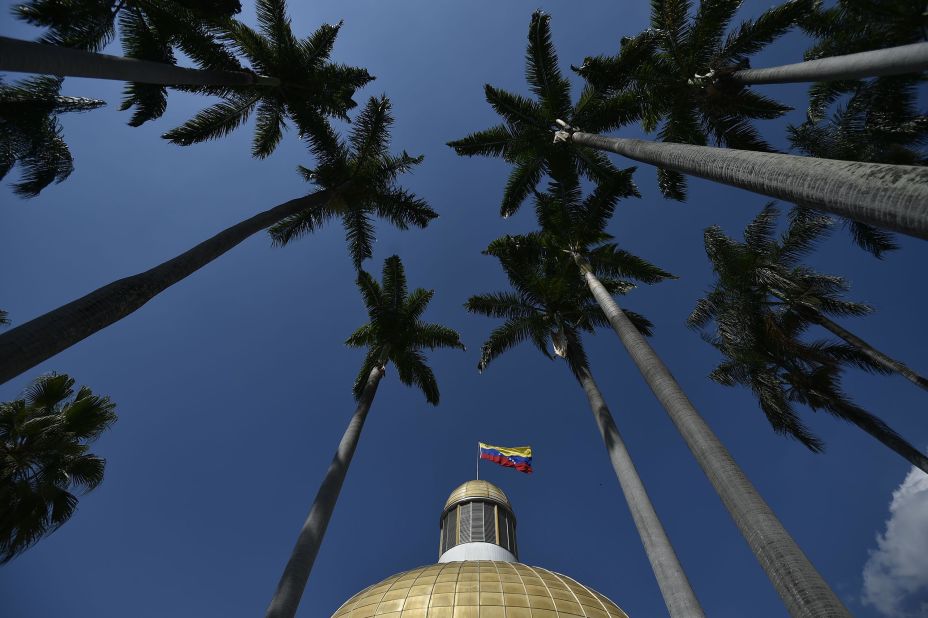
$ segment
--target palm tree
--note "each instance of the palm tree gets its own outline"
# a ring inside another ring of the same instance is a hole
[[[355,106],[352,97],[355,91],[374,79],[365,69],[330,62],[329,58],[341,24],[322,26],[302,41],[293,35],[284,0],[257,0],[256,9],[260,32],[232,19],[224,23],[225,40],[235,51],[248,59],[254,73],[273,76],[280,81],[276,86],[245,86],[232,89],[207,87],[193,89],[208,94],[221,94],[225,100],[203,110],[186,123],[164,134],[164,138],[183,146],[223,137],[245,122],[254,111],[256,115],[256,126],[252,149],[253,156],[262,158],[271,154],[280,140],[288,118],[295,123],[300,133],[315,138],[327,131],[324,118],[329,115],[348,121],[347,111]]]
[[[485,253],[498,257],[514,291],[484,294],[471,297],[465,305],[469,312],[507,320],[493,331],[484,346],[478,367],[482,372],[493,359],[523,341],[531,341],[549,360],[548,341],[552,342],[555,353],[563,358],[586,394],[599,430],[668,609],[673,618],[700,617],[704,614],[650,500],[613,418],[591,373],[580,334],[608,324],[592,298],[586,293],[571,261],[563,259],[558,251],[547,251],[536,236],[504,237],[493,242]],[[603,278],[611,293],[623,294],[635,287],[633,283],[621,277],[636,276],[629,273],[622,275],[617,274]],[[631,314],[635,327],[650,335],[651,323],[642,316]],[[635,257],[640,264],[644,279],[649,281],[656,268]],[[539,201],[550,201],[544,196],[539,196]]]
[[[392,362],[402,383],[420,389],[430,404],[439,404],[439,392],[435,376],[427,364],[423,351],[439,348],[464,348],[456,331],[438,324],[422,322],[420,318],[435,292],[421,288],[409,292],[401,259],[394,254],[384,262],[382,285],[362,269],[358,273],[357,283],[371,320],[347,338],[346,345],[368,349],[354,385],[354,395],[358,404],[314,501],[266,614],[267,618],[292,618],[295,614],[360,437],[362,428],[387,365]]]
[[[774,235],[778,210],[769,203],[745,230],[743,243],[730,238],[716,225],[705,230],[706,251],[716,274],[716,281],[712,290],[699,301],[689,320],[691,326],[702,327],[722,313],[747,311],[753,317],[771,312],[778,313],[789,312],[802,323],[819,325],[840,338],[862,355],[873,368],[886,373],[897,373],[921,388],[928,390],[928,380],[903,364],[880,351],[830,318],[834,317],[866,315],[874,310],[868,305],[844,300],[840,296],[850,288],[844,278],[820,273],[800,263],[801,258],[809,253],[832,224],[829,218],[801,211],[792,216],[787,230],[777,239]]]
[[[774,153],[758,152],[610,137],[581,132],[563,123],[564,130],[556,132],[557,140],[613,152],[635,160],[734,186],[835,214],[858,221],[922,238],[928,238],[928,171],[925,167],[840,161]]]
[[[324,25],[302,41],[293,35],[284,0],[258,0],[256,7],[260,32],[220,14],[207,20],[191,32],[173,35],[174,22],[158,13],[168,24],[164,25],[137,6],[122,13],[123,44],[128,54],[144,60],[122,58],[51,45],[44,45],[0,37],[0,70],[132,81],[122,108],[138,107],[130,123],[135,126],[161,115],[166,107],[165,85],[221,97],[225,100],[201,111],[189,121],[163,135],[176,144],[186,145],[226,136],[256,112],[257,124],[252,151],[255,157],[267,157],[279,142],[287,117],[295,121],[301,133],[311,134],[320,129],[324,115],[347,119],[346,112],[355,106],[352,96],[356,90],[374,79],[365,69],[328,62],[340,25]],[[181,50],[204,68],[196,70],[175,66],[171,46],[183,42]],[[143,0],[163,12],[175,2]],[[244,67],[227,47],[248,58],[251,68]],[[184,29],[200,23],[181,12]],[[64,34],[52,39],[70,40]]]
[[[553,196],[540,196],[537,211],[543,231],[520,238],[503,241],[506,246],[520,245],[535,246],[550,259],[560,258],[569,264],[563,267],[578,282],[584,280],[608,322],[614,329],[648,384],[670,416],[793,616],[848,616],[847,611],[818,573],[690,402],[667,368],[641,334],[635,323],[635,318],[622,310],[613,298],[617,288],[610,281],[615,277],[632,277],[645,282],[656,282],[671,275],[644,261],[616,248],[604,230],[615,203],[615,196],[609,196],[609,185],[601,185],[585,200],[579,202],[575,188],[553,186]]]
[[[583,274],[595,298],[645,380],[668,414],[716,491],[792,616],[807,618],[850,616],[847,610],[814,567],[689,400],[667,367],[634,325],[633,321],[616,303],[609,291],[589,268],[584,265]]]
[[[718,307],[712,318],[717,323],[717,332],[705,335],[705,339],[721,352],[726,359],[710,374],[711,379],[726,386],[740,384],[752,390],[775,432],[794,438],[814,452],[822,452],[825,444],[809,431],[799,418],[794,408],[793,403],[804,404],[814,411],[822,410],[856,425],[915,466],[928,473],[928,458],[900,436],[883,421],[854,404],[841,390],[841,363],[852,363],[866,370],[873,370],[873,364],[852,347],[823,341],[804,342],[799,339],[806,324],[794,313],[778,314],[770,310],[752,313],[755,309],[750,301],[731,299]],[[698,313],[690,318],[693,324],[705,323]]]
[[[755,20],[746,22],[723,38],[741,2],[737,0],[702,0],[694,16],[690,17],[689,0],[657,0],[651,3],[651,27],[637,37],[623,39],[618,56],[587,58],[577,71],[597,89],[620,96],[629,93],[638,101],[644,130],[651,133],[659,128],[660,141],[706,145],[711,137],[717,144],[745,150],[773,151],[750,124],[752,120],[777,118],[792,108],[745,88],[740,83],[710,78],[721,69],[746,65],[749,57],[789,30],[800,18],[811,10],[813,0],[794,0],[770,9]],[[685,199],[685,182],[682,175],[672,169],[658,168],[659,187],[665,196],[679,200]],[[577,123],[586,131],[601,133]]]
[[[88,452],[89,445],[116,421],[115,406],[108,397],[94,395],[88,387],[82,387],[74,394],[74,380],[66,375],[49,374],[36,379],[20,399],[0,404],[0,564],[6,563],[61,526],[73,515],[78,503],[74,490],[87,492],[98,486],[103,480],[105,460]]]
[[[0,310],[0,325],[9,325],[10,323],[7,312],[3,310]]]
[[[0,181],[4,178],[18,162],[23,167],[22,180],[12,186],[15,194],[27,198],[35,197],[52,182],[61,182],[73,172],[73,158],[62,136],[63,131],[57,116],[62,113],[92,110],[104,105],[103,101],[77,97],[60,96],[60,89],[63,79],[48,77],[34,77],[7,86],[0,81]]]
[[[526,77],[531,91],[537,99],[530,99],[486,84],[485,91],[487,101],[503,119],[504,123],[448,143],[461,156],[479,155],[501,157],[514,166],[504,191],[501,208],[502,216],[507,217],[515,213],[536,188],[544,175],[567,184],[574,184],[581,175],[595,182],[618,180],[624,185],[624,195],[638,195],[631,178],[633,169],[618,170],[600,153],[588,148],[568,148],[561,144],[552,143],[551,132],[557,118],[571,118],[573,123],[603,131],[611,130],[635,118],[627,101],[616,99],[606,102],[591,88],[585,88],[576,104],[571,103],[570,84],[560,73],[557,56],[551,39],[550,16],[538,10],[531,17],[526,56]]]
[[[346,231],[350,253],[356,266],[370,254],[374,236],[372,216],[384,217],[401,230],[413,225],[423,228],[437,215],[424,201],[397,185],[396,178],[422,161],[422,157],[412,157],[405,153],[395,157],[388,152],[390,128],[392,124],[389,101],[385,97],[369,101],[357,119],[349,140],[345,144],[328,128],[309,144],[320,163],[315,170],[300,168],[305,178],[315,183],[320,190],[281,204],[232,226],[178,256],[144,272],[121,279],[0,335],[0,383],[4,382],[135,311],[162,291],[201,268],[254,234],[271,226],[274,241],[282,245],[297,237],[314,231],[332,218],[341,218]]]
[[[243,71],[234,57],[216,38],[218,23],[228,20],[242,9],[238,0],[58,0],[29,0],[12,11],[20,19],[47,30],[40,40],[44,46],[8,39],[0,41],[4,63],[13,63],[6,70],[101,78],[135,82],[127,85],[122,109],[136,108],[129,125],[135,126],[161,116],[166,106],[167,92],[163,85],[200,84],[205,79],[220,84],[244,85],[255,83],[255,77]],[[104,56],[59,49],[63,47],[92,52],[101,50],[117,36],[117,26],[124,53],[135,62],[112,56]],[[176,66],[175,48],[207,70],[198,72]]]

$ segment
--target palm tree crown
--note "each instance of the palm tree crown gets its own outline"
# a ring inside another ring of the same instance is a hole
[[[399,155],[391,155],[388,150],[392,123],[391,104],[386,97],[370,99],[353,124],[348,140],[343,142],[327,125],[308,143],[318,162],[314,170],[299,166],[298,170],[305,179],[322,189],[330,190],[335,194],[324,206],[310,209],[288,217],[271,227],[269,231],[275,243],[282,246],[299,237],[312,232],[334,217],[341,217],[345,229],[350,253],[356,268],[373,253],[374,231],[371,219],[374,215],[385,218],[398,228],[405,230],[411,225],[422,228],[439,215],[423,200],[396,184],[396,178],[422,162],[423,156],[413,157],[404,151]]]
[[[624,101],[615,100],[613,108],[591,88],[585,88],[576,104],[571,103],[570,84],[560,73],[557,56],[551,39],[550,16],[536,10],[531,19],[526,57],[526,78],[535,100],[485,85],[486,100],[505,121],[501,124],[448,143],[461,156],[479,155],[501,157],[514,166],[504,191],[501,208],[502,216],[507,217],[516,212],[546,174],[561,182],[573,185],[581,175],[595,182],[621,182],[626,195],[637,195],[631,176],[633,169],[619,170],[612,165],[604,154],[593,149],[553,143],[551,138],[556,119],[564,119],[587,130],[599,132],[614,129],[625,121],[622,111],[628,107]]]
[[[206,69],[233,71],[242,69],[234,56],[216,37],[219,23],[226,21],[242,9],[239,0],[29,0],[13,8],[17,17],[34,25],[47,28],[41,42],[91,51],[100,51],[117,35],[117,23],[124,54],[129,58],[176,64],[175,48]],[[136,108],[129,123],[134,127],[161,116],[166,109],[167,91],[165,87],[151,84],[128,83],[121,110]]]
[[[707,145],[711,136],[717,144],[745,150],[772,151],[751,124],[751,120],[777,118],[792,109],[726,78],[735,69],[748,67],[749,58],[791,28],[811,7],[811,0],[794,0],[770,9],[755,20],[745,22],[725,36],[741,0],[702,0],[692,18],[690,0],[653,0],[650,29],[633,38],[623,38],[618,56],[587,58],[577,71],[598,89],[637,101],[644,130],[648,132],[658,130],[661,141]],[[685,179],[677,172],[659,169],[659,187],[666,197],[685,200]],[[586,132],[596,132],[578,124]]]
[[[556,354],[565,358],[575,375],[588,365],[581,339],[581,332],[592,332],[597,327],[609,327],[609,322],[577,273],[573,262],[547,250],[535,236],[507,236],[492,243],[484,253],[498,257],[513,290],[472,296],[465,305],[469,312],[504,319],[505,323],[493,330],[483,347],[478,367],[482,372],[492,360],[523,341],[530,341],[547,358],[553,358],[548,350],[549,340]],[[611,294],[623,294],[635,287],[628,280],[606,276],[601,282]],[[644,316],[626,311],[629,318],[643,334],[650,335],[652,325]]]
[[[0,404],[0,564],[7,562],[65,523],[75,511],[79,499],[70,491],[76,490],[91,491],[103,480],[105,460],[88,452],[89,444],[98,437],[116,420],[115,405],[106,397],[94,395],[88,387],[82,387],[74,394],[74,380],[66,375],[50,374],[39,378],[27,389],[22,399]]]
[[[439,348],[465,348],[457,332],[439,324],[424,322],[420,319],[435,291],[418,288],[409,293],[403,265],[399,257],[395,255],[385,259],[382,276],[383,282],[379,283],[365,271],[359,269],[357,283],[371,321],[357,329],[346,341],[347,346],[367,348],[367,353],[354,386],[355,398],[360,397],[373,369],[393,362],[401,383],[419,388],[430,404],[437,405],[439,401],[439,390],[434,374],[427,364],[423,351]]]
[[[751,389],[775,431],[793,437],[815,452],[823,451],[823,442],[809,431],[796,412],[794,404],[806,405],[814,411],[822,410],[859,426],[917,466],[928,470],[928,459],[879,419],[852,402],[842,391],[841,376],[844,365],[852,365],[867,371],[884,373],[888,370],[852,345],[821,340],[805,341],[801,338],[810,325],[820,320],[819,316],[862,315],[872,310],[866,305],[843,300],[839,295],[848,288],[842,278],[819,274],[797,262],[811,249],[830,223],[829,218],[801,213],[777,241],[773,238],[777,212],[771,204],[745,230],[745,243],[739,243],[729,238],[716,226],[706,229],[706,250],[717,276],[716,286],[699,301],[687,321],[692,328],[702,328],[715,321],[715,331],[703,335],[704,339],[720,351],[726,359],[710,374],[711,379],[727,386],[740,384]]]
[[[187,145],[226,136],[256,112],[256,126],[251,153],[260,159],[269,156],[279,143],[288,118],[294,122],[300,132],[314,138],[327,131],[325,117],[332,116],[347,120],[347,111],[356,105],[352,98],[355,90],[375,79],[364,69],[330,62],[329,58],[341,25],[323,25],[305,39],[298,39],[293,33],[284,0],[257,0],[256,7],[259,30],[229,19],[223,23],[224,40],[238,53],[249,60],[253,72],[278,78],[279,86],[257,85],[231,88],[193,87],[195,91],[223,96],[223,101],[203,110],[186,123],[162,136],[176,144]]]
[[[840,297],[848,288],[847,281],[839,276],[821,274],[801,263],[801,259],[809,254],[831,226],[829,217],[808,211],[796,211],[787,229],[778,239],[774,236],[778,211],[770,202],[745,230],[743,244],[731,239],[716,225],[705,230],[706,251],[717,277],[717,284],[707,296],[699,300],[690,320],[691,325],[700,326],[715,318],[734,299],[753,315],[762,315],[767,312],[791,312],[807,320],[813,315],[858,316],[873,312],[869,305],[844,300]]]
[[[29,198],[37,196],[43,189],[53,182],[61,182],[73,172],[73,158],[62,136],[62,128],[57,116],[62,113],[92,110],[104,105],[103,101],[85,98],[61,96],[60,89],[63,79],[50,77],[32,77],[7,86],[0,81],[0,179],[4,178],[18,162],[22,167],[22,180],[13,185],[14,192],[21,197]]]

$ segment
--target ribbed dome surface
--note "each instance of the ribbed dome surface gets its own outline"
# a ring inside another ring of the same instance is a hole
[[[467,561],[430,565],[395,575],[358,593],[338,609],[332,618],[365,618],[378,617],[401,618],[628,618],[626,614],[607,598],[570,578],[541,568],[515,563],[491,561]]]
[[[496,486],[486,481],[478,480],[473,480],[465,483],[456,488],[450,495],[445,505],[444,511],[454,504],[460,503],[472,499],[488,499],[502,504],[511,510],[513,509],[505,493]]]

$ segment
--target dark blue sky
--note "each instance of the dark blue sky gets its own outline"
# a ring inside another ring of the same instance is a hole
[[[117,402],[120,420],[93,448],[108,461],[104,485],[83,499],[72,521],[0,571],[1,613],[13,617],[257,616],[264,611],[353,406],[350,388],[364,354],[342,343],[366,319],[340,227],[333,226],[283,249],[272,248],[266,234],[257,236],[164,293],[136,313],[0,388],[0,400],[12,399],[35,375],[62,371]],[[449,491],[473,476],[477,441],[535,447],[535,473],[531,477],[484,463],[480,475],[506,490],[517,512],[522,561],[570,575],[613,599],[634,618],[664,615],[666,611],[582,393],[563,362],[550,362],[526,345],[500,358],[481,376],[476,371],[479,347],[496,322],[466,314],[461,304],[472,294],[507,287],[497,262],[479,253],[494,237],[533,228],[531,207],[505,222],[497,214],[508,165],[499,160],[457,158],[444,142],[498,122],[483,96],[483,83],[527,93],[523,75],[526,31],[535,2],[318,1],[290,6],[297,34],[345,18],[333,58],[368,68],[377,78],[357,99],[386,92],[395,104],[394,150],[427,155],[423,166],[403,181],[442,214],[426,231],[399,232],[380,223],[374,259],[364,265],[378,275],[384,259],[397,252],[405,263],[410,284],[438,290],[426,318],[459,329],[469,349],[431,355],[443,397],[437,409],[387,371],[300,609],[303,618],[326,617],[355,592],[391,574],[436,561],[439,512]],[[292,128],[274,155],[260,162],[249,157],[252,124],[221,141],[180,149],[158,137],[205,105],[206,100],[173,93],[164,119],[133,130],[118,109],[122,84],[68,79],[65,93],[106,99],[108,108],[63,120],[77,169],[69,180],[26,202],[0,187],[0,304],[18,324],[109,282],[166,260],[226,226],[308,190],[293,168],[312,162]],[[657,326],[652,342],[694,402],[834,589],[858,617],[882,615],[861,604],[863,566],[886,522],[891,495],[911,467],[863,432],[830,416],[806,414],[807,423],[828,442],[827,455],[813,455],[797,443],[774,435],[749,393],[708,381],[718,355],[682,323],[712,277],[702,244],[702,229],[715,223],[737,236],[767,198],[693,179],[686,205],[661,199],[652,170],[642,165],[635,177],[644,197],[622,202],[610,227],[622,246],[679,275],[681,279],[633,291],[623,304],[648,316]],[[612,332],[586,339],[592,367],[706,613],[715,617],[781,618],[786,612],[712,489]],[[855,298],[876,304],[877,315],[844,323],[880,348],[926,372],[924,312],[928,294],[919,282],[928,244],[902,238],[902,250],[879,262],[862,252],[839,230],[811,260],[817,267],[849,277]],[[546,3],[563,69],[589,55],[615,52],[620,37],[647,27],[647,2]],[[904,379],[848,373],[847,392],[918,446],[928,445],[925,396]],[[798,61],[808,41],[790,34],[755,60],[755,67]],[[788,119],[801,120],[805,87],[773,86],[761,89],[798,108]],[[36,32],[10,18],[4,1],[2,34],[30,38]],[[784,121],[762,124],[764,136],[785,149]],[[739,16],[757,16],[768,3],[749,1]]]

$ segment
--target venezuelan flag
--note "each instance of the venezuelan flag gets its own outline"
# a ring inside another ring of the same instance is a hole
[[[480,459],[489,460],[506,467],[514,467],[519,471],[525,473],[532,473],[532,448],[528,446],[518,447],[503,447],[490,445],[479,442]]]

